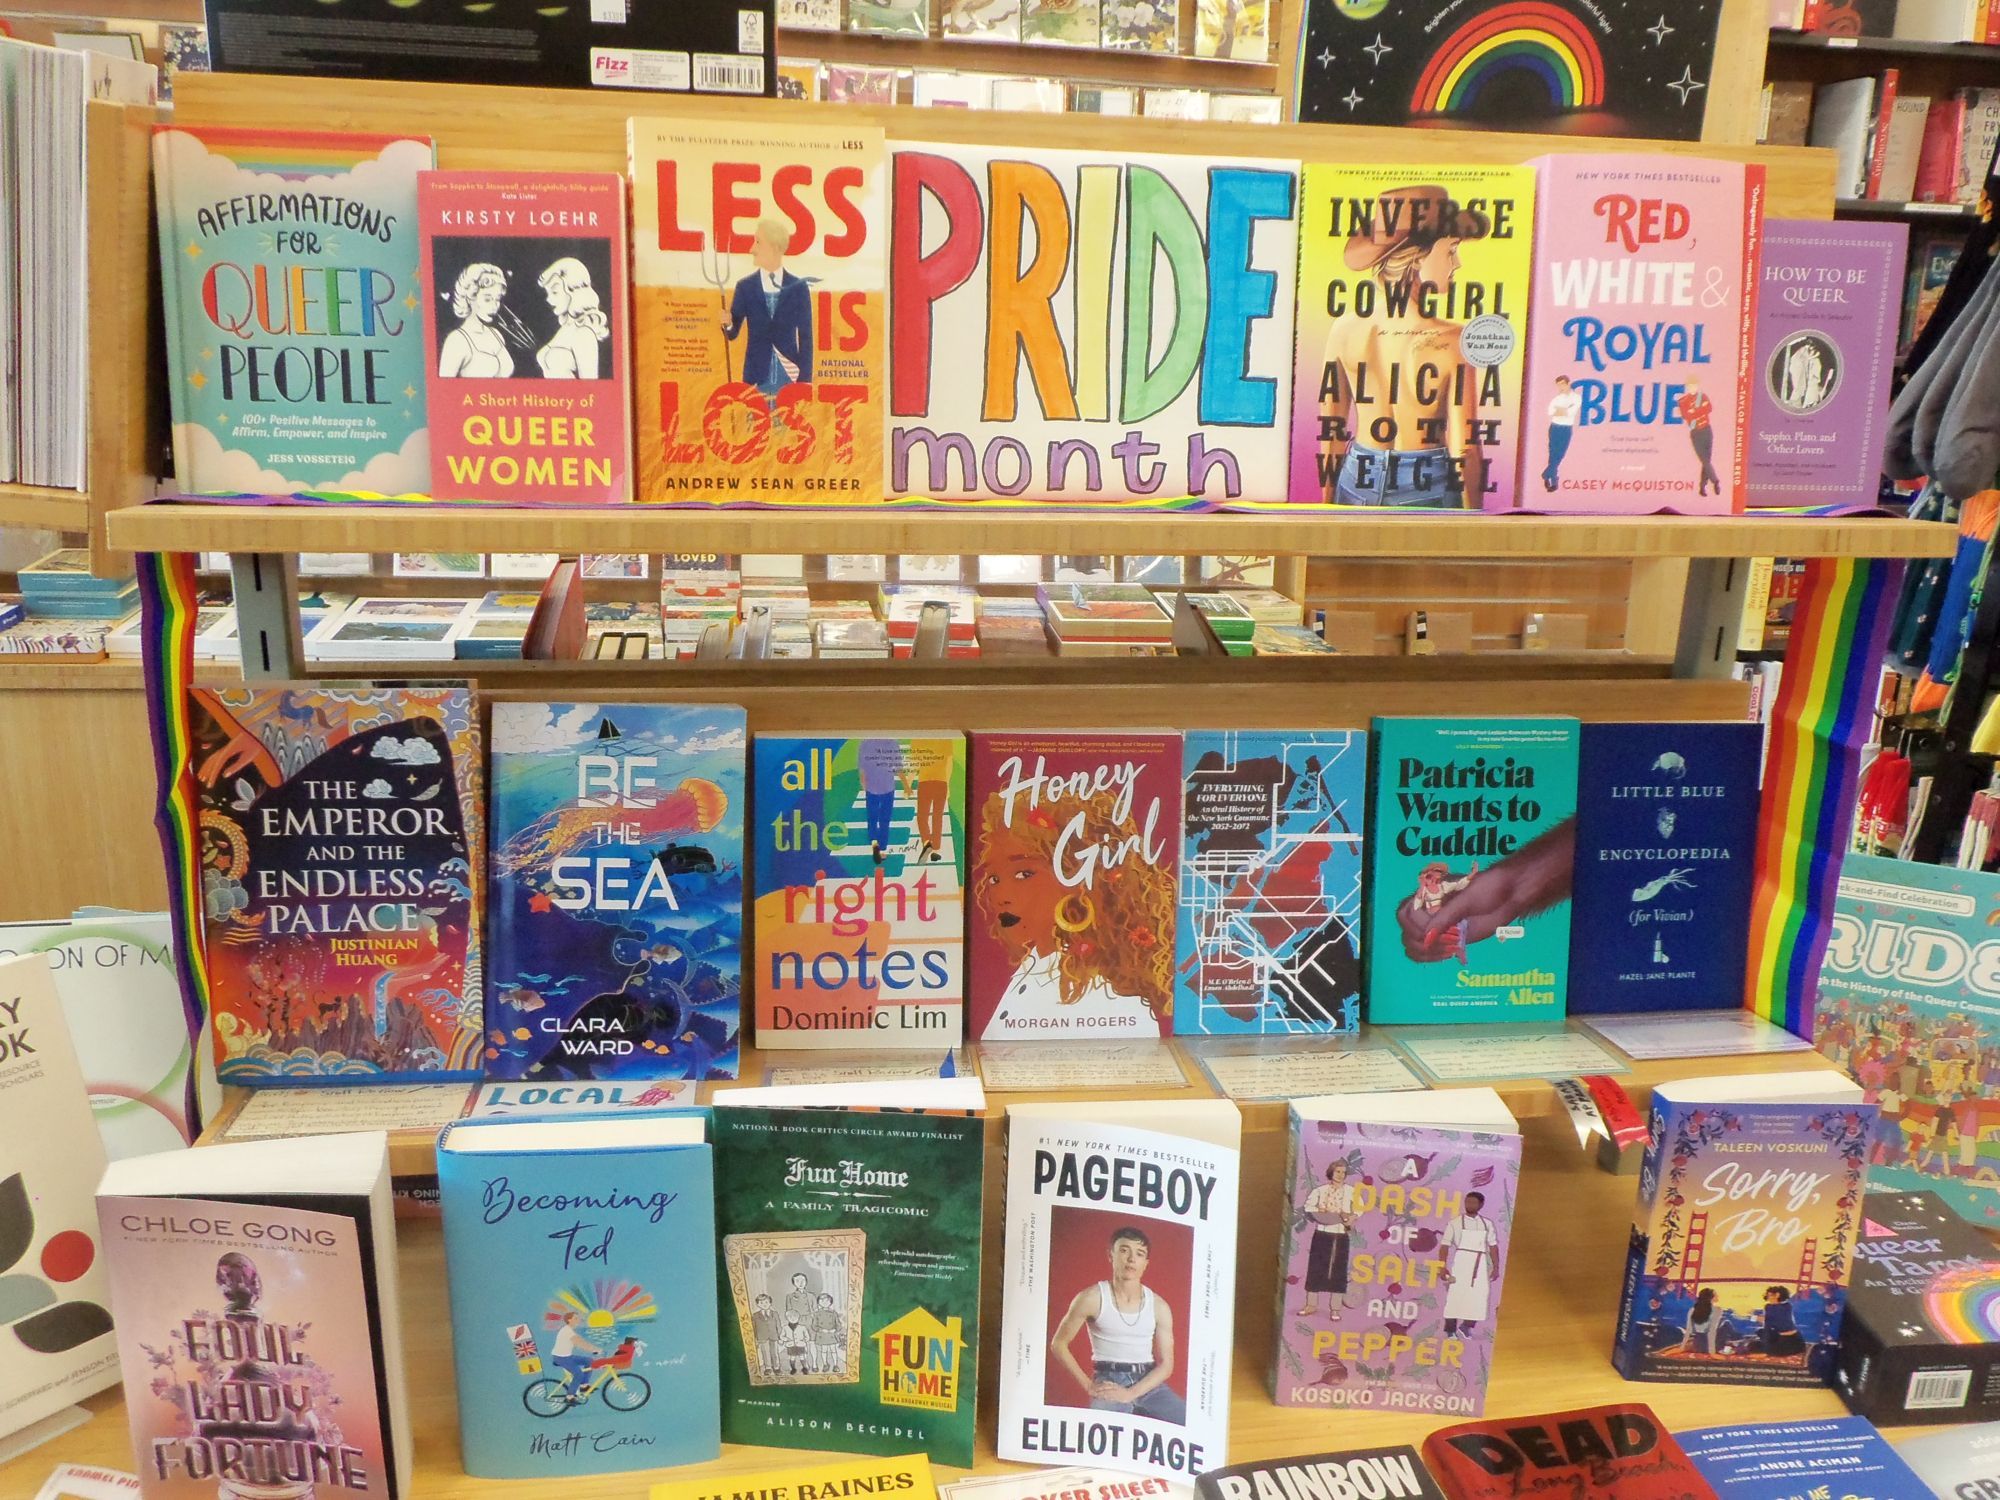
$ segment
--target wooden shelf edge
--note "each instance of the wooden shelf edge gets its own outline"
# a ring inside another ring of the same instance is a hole
[[[0,482],[0,525],[38,528],[84,533],[90,528],[91,498],[88,491]]]

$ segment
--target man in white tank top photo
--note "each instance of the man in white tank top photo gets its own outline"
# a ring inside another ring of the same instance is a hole
[[[1129,1225],[1116,1228],[1109,1242],[1110,1278],[1087,1287],[1074,1297],[1053,1338],[1054,1355],[1089,1397],[1090,1410],[1127,1411],[1165,1422],[1185,1425],[1185,1399],[1168,1385],[1175,1368],[1174,1318],[1170,1306],[1143,1283],[1150,1257],[1150,1239],[1142,1229]],[[1080,1330],[1088,1333],[1092,1367],[1087,1374],[1071,1347]]]

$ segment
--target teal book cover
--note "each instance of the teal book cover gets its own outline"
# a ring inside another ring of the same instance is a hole
[[[1370,869],[1366,943],[1367,1019],[1374,1024],[1548,1021],[1566,1013],[1579,737],[1577,721],[1563,718],[1479,719],[1386,718],[1375,720],[1368,846]]]
[[[417,175],[434,164],[429,138],[266,129],[173,126],[155,129],[153,140],[176,483],[181,493],[286,494],[302,491],[427,493],[430,488],[423,315],[416,209]]]

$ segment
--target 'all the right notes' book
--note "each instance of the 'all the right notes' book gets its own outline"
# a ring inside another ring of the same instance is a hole
[[[1367,836],[1370,864],[1366,951],[1368,1020],[1375,1024],[1547,1020],[1564,1015],[1570,947],[1570,904],[1577,790],[1578,723],[1565,718],[1457,719],[1376,719],[1371,746],[1375,780]]]
[[[1724,1500],[1807,1500],[1827,1496],[1922,1500],[1931,1492],[1869,1420],[1857,1417],[1713,1427],[1680,1433],[1677,1439],[1692,1462]]]
[[[1539,160],[1541,220],[1562,230],[1542,235],[1537,247],[1524,402],[1526,414],[1517,500],[1519,508],[1553,512],[1728,514],[1744,508],[1751,392],[1750,367],[1765,190],[1762,166],[1695,158],[1557,154]]]
[[[1561,1495],[1566,1500],[1718,1500],[1714,1491],[1655,1414],[1643,1404],[1627,1403],[1510,1419],[1491,1419],[1440,1429],[1423,1440],[1422,1455],[1450,1500],[1515,1500],[1527,1494]]]
[[[1822,1387],[1831,1376],[1861,1210],[1876,1107],[1862,1101],[1862,1089],[1829,1069],[1765,1075],[1699,1078],[1663,1083],[1654,1089],[1614,1348],[1614,1363],[1625,1379]]]

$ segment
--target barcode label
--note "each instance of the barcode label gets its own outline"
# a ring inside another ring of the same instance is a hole
[[[1911,1376],[1904,1405],[1909,1411],[1960,1408],[1967,1404],[1972,1375],[1970,1370],[1957,1369],[1953,1370],[1917,1370]]]
[[[592,47],[591,52],[591,78],[594,86],[659,91],[688,91],[690,76],[689,55],[684,52]]]
[[[726,55],[696,53],[694,57],[694,88],[696,92],[758,94],[765,93],[763,57],[735,57]]]

